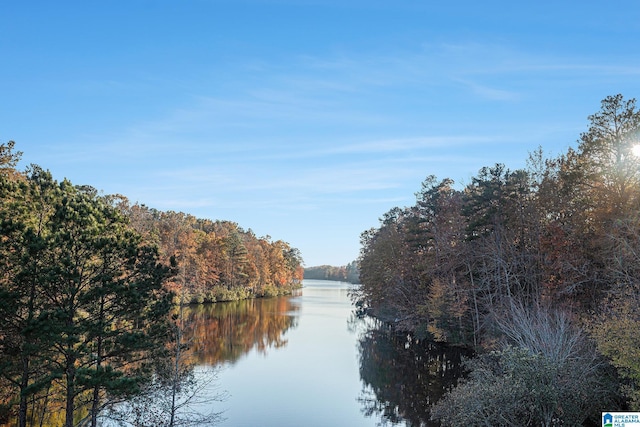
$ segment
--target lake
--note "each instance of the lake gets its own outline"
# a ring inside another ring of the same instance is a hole
[[[428,409],[456,380],[460,373],[460,350],[413,339],[405,334],[398,334],[376,321],[356,317],[348,295],[349,283],[305,279],[303,288],[293,296],[222,303],[193,307],[188,312],[188,317],[194,328],[192,346],[199,371],[218,370],[215,385],[229,396],[223,401],[211,403],[207,410],[224,411],[221,427],[377,426],[382,425],[417,426],[433,426],[438,424],[428,422]]]

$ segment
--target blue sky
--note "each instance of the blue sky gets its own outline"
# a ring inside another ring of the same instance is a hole
[[[0,1],[0,141],[14,140],[24,154],[22,166],[34,163],[51,170],[56,178],[93,186],[107,194],[118,193],[154,208],[187,212],[199,217],[234,221],[260,235],[284,240],[301,250],[307,266],[323,264],[343,265],[358,257],[360,232],[377,225],[380,216],[394,206],[409,206],[426,175],[452,178],[462,187],[483,167],[500,162],[512,169],[524,166],[528,153],[540,146],[549,156],[564,153],[588,127],[587,116],[598,111],[602,98],[621,92],[627,99],[640,96],[640,1],[487,1],[365,0],[191,0],[63,1]]]

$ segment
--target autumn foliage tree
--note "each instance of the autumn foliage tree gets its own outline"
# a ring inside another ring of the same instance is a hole
[[[161,211],[138,204],[132,204],[123,196],[114,201],[118,209],[129,218],[132,226],[145,240],[158,245],[160,257],[164,264],[169,265],[173,262],[177,274],[167,285],[170,290],[174,291],[182,302],[212,302],[275,295],[289,293],[294,288],[300,286],[303,277],[302,258],[300,252],[282,240],[272,240],[270,236],[258,237],[250,230],[244,230],[237,223],[229,221],[202,219],[181,212]]]
[[[505,337],[504,322],[518,305],[556,310],[575,320],[574,325],[591,334],[601,354],[617,367],[622,389],[633,407],[638,408],[637,344],[640,340],[637,325],[640,306],[637,281],[640,225],[637,213],[640,207],[640,159],[634,152],[640,142],[640,116],[635,99],[625,100],[621,94],[604,98],[599,112],[588,117],[588,130],[580,135],[577,146],[554,158],[545,158],[541,150],[531,153],[526,169],[511,170],[501,164],[482,168],[466,187],[456,188],[451,180],[438,181],[432,176],[425,180],[413,206],[393,209],[383,216],[379,227],[363,232],[359,262],[362,286],[354,295],[357,303],[373,313],[385,312],[384,318],[399,327],[436,340],[466,344],[481,349],[499,349]],[[529,354],[505,353],[503,357],[538,363],[537,352]]]
[[[75,425],[86,415],[86,424],[97,425],[99,415],[108,405],[136,393],[149,384],[152,360],[156,366],[169,335],[169,309],[176,303],[230,300],[283,294],[300,285],[303,273],[301,253],[286,242],[265,237],[259,238],[232,222],[201,219],[179,212],[155,210],[139,204],[132,204],[122,195],[101,195],[94,187],[73,185],[69,180],[55,181],[48,171],[33,165],[25,173],[15,170],[22,153],[14,151],[14,142],[0,145],[0,342],[0,423],[15,418],[20,426],[45,422],[53,414],[63,413],[65,427]]]

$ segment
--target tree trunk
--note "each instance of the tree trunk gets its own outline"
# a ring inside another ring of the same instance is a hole
[[[30,369],[30,360],[33,349],[30,348],[33,338],[30,333],[26,333],[21,353],[22,355],[22,374],[20,388],[19,421],[19,427],[26,427],[27,423],[27,411],[28,407],[26,390],[29,385]],[[29,298],[27,306],[28,311],[28,315],[26,323],[28,326],[32,322],[35,310],[36,286],[35,280],[30,282],[29,294]],[[37,273],[33,275],[37,277]]]
[[[75,365],[75,358],[71,358],[67,361],[66,374],[66,398],[65,421],[65,427],[74,427],[73,423],[74,413],[75,382],[75,376],[76,372]]]
[[[27,396],[25,391],[28,386],[29,378],[29,359],[28,355],[26,355],[23,349],[22,360],[22,375],[20,387],[20,393],[19,416],[19,427],[26,427],[27,423]]]
[[[77,357],[75,354],[74,343],[70,336],[68,337],[69,341],[66,347],[66,353],[65,358],[66,364],[65,368],[66,384],[66,397],[65,420],[65,427],[74,427],[74,409],[75,391],[76,363]],[[66,321],[69,335],[74,328],[73,314]],[[75,313],[75,310],[71,309],[70,308],[69,313]]]
[[[93,391],[91,413],[91,427],[97,427],[97,418],[100,408],[100,386],[95,384]],[[96,356],[96,375],[100,375],[100,371],[102,367],[102,357],[103,337],[101,334],[97,337]],[[100,300],[100,309],[99,313],[100,325],[102,327],[102,322],[105,316],[105,299],[103,295]]]
[[[100,386],[96,385],[93,390],[92,402],[91,413],[91,427],[97,427],[97,416],[99,412],[100,408]],[[101,356],[100,356],[102,340],[99,339],[97,351],[98,351],[98,358],[96,364],[96,372],[98,375],[101,368]]]

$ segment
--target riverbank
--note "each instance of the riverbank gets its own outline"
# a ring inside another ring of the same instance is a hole
[[[266,286],[257,291],[252,288],[244,287],[238,287],[229,289],[225,286],[214,286],[204,292],[192,293],[184,292],[176,296],[174,302],[177,304],[201,304],[236,301],[258,298],[267,298],[281,296],[292,295],[295,290],[302,288],[302,283],[293,283],[288,285],[278,286]]]

